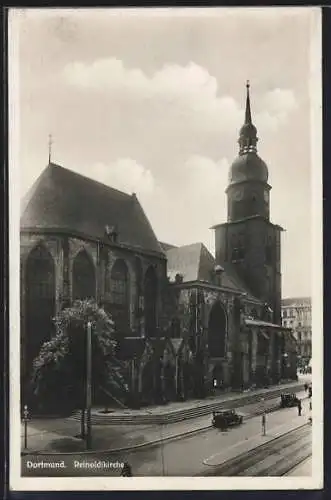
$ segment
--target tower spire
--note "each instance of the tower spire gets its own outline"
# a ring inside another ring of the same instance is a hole
[[[249,153],[256,153],[257,149],[256,147],[258,139],[257,136],[257,130],[252,121],[251,109],[250,98],[250,83],[248,79],[246,82],[246,97],[245,120],[244,125],[240,128],[239,145],[239,154],[241,155]]]
[[[250,101],[250,93],[249,95],[250,84],[249,80],[247,80],[246,85],[247,93],[246,97],[246,101],[245,120],[245,124],[252,124],[251,112]]]

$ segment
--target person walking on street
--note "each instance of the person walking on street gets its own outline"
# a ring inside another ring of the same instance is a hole
[[[301,416],[302,409],[302,405],[301,400],[298,400],[298,416]]]
[[[306,383],[305,382],[304,387],[305,392],[307,392],[308,388],[308,384]]]
[[[126,477],[132,477],[132,471],[131,467],[128,462],[125,462],[122,471],[121,476]]]
[[[266,416],[265,411],[262,415],[262,422],[261,420],[262,426],[262,435],[265,436],[266,434]]]

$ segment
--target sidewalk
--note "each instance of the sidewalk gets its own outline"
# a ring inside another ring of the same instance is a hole
[[[92,427],[92,439],[93,451],[87,453],[103,452],[114,452],[127,451],[132,448],[137,449],[174,439],[179,439],[185,436],[193,435],[211,427],[211,415],[209,414],[198,418],[167,425],[98,425]],[[43,454],[56,453],[69,453],[85,452],[85,442],[76,436],[80,433],[80,422],[70,419],[37,420],[28,425],[28,447],[25,453]],[[236,409],[248,419],[262,405],[259,401]],[[279,402],[279,397],[266,402],[270,406]],[[23,427],[22,425],[21,437],[23,445]],[[305,393],[300,393],[300,397],[304,397]]]
[[[110,421],[116,422],[120,420],[129,423],[129,419],[133,417],[138,419],[138,417],[143,418],[149,417],[149,420],[153,420],[153,417],[172,416],[176,414],[183,414],[193,409],[207,407],[219,403],[236,401],[247,398],[257,396],[264,397],[269,393],[277,390],[287,392],[294,391],[296,387],[302,386],[305,382],[299,378],[298,381],[290,381],[275,385],[270,386],[267,388],[263,388],[252,390],[246,390],[242,392],[225,392],[221,394],[207,397],[203,399],[199,399],[182,402],[172,402],[166,405],[161,405],[138,409],[117,409],[105,414],[102,408],[92,408],[92,419],[96,424],[100,424]],[[80,418],[78,412],[73,418]]]

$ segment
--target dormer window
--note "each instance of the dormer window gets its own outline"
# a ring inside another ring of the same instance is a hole
[[[108,240],[112,242],[113,243],[117,243],[118,239],[118,232],[116,227],[114,226],[110,226],[106,225],[105,228],[105,234]]]

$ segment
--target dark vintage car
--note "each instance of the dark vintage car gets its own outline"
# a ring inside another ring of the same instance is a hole
[[[217,428],[224,429],[228,428],[229,426],[233,426],[242,424],[243,420],[243,416],[239,415],[233,409],[231,410],[226,410],[215,412],[213,412],[212,417],[212,425]]]
[[[294,393],[283,393],[285,394],[281,394],[281,405],[280,403],[281,408],[288,408],[298,406],[299,400],[297,397]]]

